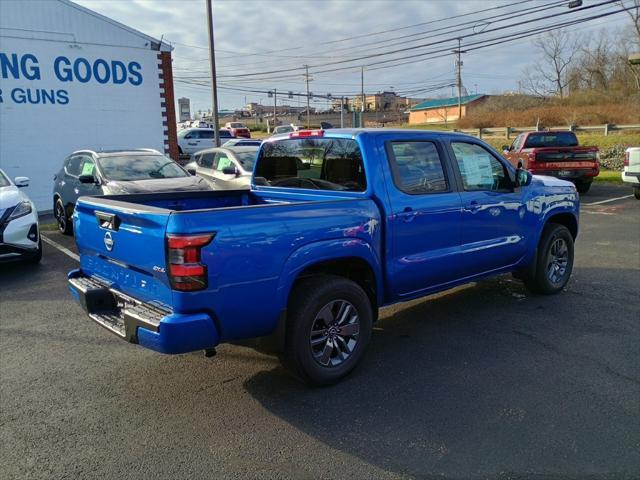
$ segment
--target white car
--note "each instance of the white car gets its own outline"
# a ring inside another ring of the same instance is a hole
[[[640,200],[640,147],[630,147],[625,150],[624,168],[622,174],[622,181],[633,186],[634,188],[634,195],[636,199]]]
[[[40,236],[37,210],[34,204],[20,188],[28,186],[30,180],[26,177],[16,177],[13,183],[4,172],[0,169],[0,262],[16,260],[24,260],[30,263],[39,263],[42,255],[42,248]]]
[[[179,153],[190,155],[201,150],[214,147],[214,130],[209,128],[188,128],[179,131],[177,135],[178,139]],[[234,138],[230,131],[224,129],[220,129],[219,132],[221,143],[223,143],[230,139]]]

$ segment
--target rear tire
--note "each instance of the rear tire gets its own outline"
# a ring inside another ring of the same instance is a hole
[[[536,254],[534,268],[527,269],[523,279],[526,287],[533,292],[547,295],[559,293],[567,284],[571,275],[574,261],[574,245],[573,238],[569,230],[563,225],[552,223],[548,223],[543,230]]]
[[[583,194],[588,192],[591,186],[592,182],[590,181],[588,182],[580,182],[576,183],[576,188],[579,193]]]
[[[291,295],[288,309],[285,339],[285,349],[281,359],[285,367],[304,382],[317,386],[331,385],[338,382],[352,371],[357,365],[362,357],[370,339],[372,328],[372,307],[368,296],[358,284],[345,278],[331,275],[324,275],[303,280],[297,284]]]
[[[638,200],[640,200],[640,187],[634,187],[634,197]]]
[[[72,235],[72,225],[68,217],[66,209],[63,202],[61,198],[57,198],[54,207],[54,215],[58,224],[58,229],[62,234],[67,235]]]

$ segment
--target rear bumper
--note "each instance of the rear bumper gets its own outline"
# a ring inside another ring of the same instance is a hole
[[[638,185],[640,185],[640,172],[631,172],[623,171],[622,174],[622,182]]]
[[[541,175],[550,176],[570,181],[592,181],[593,177],[599,176],[599,169],[597,168],[582,169],[568,168],[566,170],[558,169],[547,169],[541,168],[539,169],[531,169],[531,173],[535,175]]]
[[[116,335],[125,340],[165,354],[176,354],[212,348],[218,344],[220,339],[212,319],[207,313],[180,314],[174,313],[162,306],[139,301],[111,287],[111,285],[97,278],[87,276],[80,270],[72,270],[68,275],[68,286],[72,295],[92,320]]]

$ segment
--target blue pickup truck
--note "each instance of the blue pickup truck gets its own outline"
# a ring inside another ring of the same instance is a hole
[[[533,291],[547,295],[561,291],[571,276],[580,202],[573,184],[556,178],[532,175],[525,170],[517,169],[481,140],[456,133],[378,129],[303,130],[264,142],[258,154],[250,190],[121,195],[79,198],[73,217],[81,267],[68,273],[69,290],[93,320],[127,341],[164,353],[175,354],[201,350],[213,354],[218,343],[252,341],[278,352],[285,365],[298,377],[312,384],[325,385],[338,381],[356,366],[366,349],[379,307],[441,291],[487,276],[511,271]]]

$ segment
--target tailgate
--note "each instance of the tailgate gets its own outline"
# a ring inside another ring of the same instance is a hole
[[[74,231],[81,262],[81,269],[84,274],[107,282],[112,288],[142,301],[155,301],[165,305],[171,305],[171,289],[166,272],[165,231],[169,216],[170,210],[91,197],[83,197],[77,202],[74,214]]]
[[[580,163],[584,162],[589,163],[595,163],[598,159],[598,149],[590,147],[579,148],[573,147],[566,147],[564,148],[538,148],[534,150],[536,161],[554,163],[564,163],[568,162],[575,163]]]

